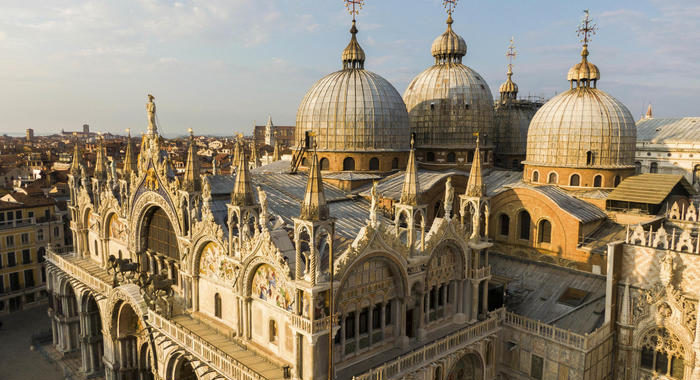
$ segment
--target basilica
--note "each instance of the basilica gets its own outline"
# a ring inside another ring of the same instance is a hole
[[[155,97],[147,97],[147,127],[137,148],[130,138],[124,157],[109,157],[100,144],[93,166],[85,163],[76,142],[69,178],[73,252],[63,253],[48,247],[47,269],[53,344],[63,355],[80,357],[82,375],[117,380],[317,379],[366,380],[403,379],[429,380],[552,379],[700,379],[700,325],[697,289],[700,276],[700,222],[695,190],[683,175],[635,173],[637,126],[627,106],[600,88],[602,71],[592,62],[589,44],[594,25],[587,13],[579,30],[583,45],[557,96],[545,101],[519,98],[512,61],[495,102],[485,78],[463,63],[468,48],[449,7],[446,25],[430,49],[434,63],[412,80],[402,96],[385,78],[364,68],[367,57],[358,40],[359,27],[354,17],[338,70],[315,82],[298,107],[294,139],[296,146],[291,161],[275,155],[275,161],[262,166],[236,141],[232,174],[202,174],[192,130],[184,173],[177,173],[158,131]]]

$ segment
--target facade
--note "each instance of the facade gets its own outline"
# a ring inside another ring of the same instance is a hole
[[[254,125],[253,137],[255,145],[260,149],[263,148],[270,152],[274,149],[276,142],[278,141],[283,149],[289,149],[297,145],[298,141],[294,141],[295,126],[282,126],[274,124],[270,116],[266,124],[264,125]]]
[[[277,140],[273,162],[262,166],[239,140],[234,146],[235,175],[202,174],[194,134],[190,131],[183,173],[177,173],[157,128],[154,96],[147,102],[148,125],[138,155],[129,141],[121,173],[108,164],[103,140],[96,141],[94,170],[88,171],[76,143],[69,175],[72,251],[64,254],[48,249],[47,279],[54,346],[68,358],[80,358],[82,375],[116,379],[349,379],[491,380],[518,379],[699,379],[700,373],[697,284],[698,237],[696,192],[682,175],[634,174],[636,127],[626,106],[597,87],[601,72],[588,59],[588,43],[593,27],[587,13],[579,32],[585,37],[581,59],[569,72],[570,89],[542,105],[519,103],[511,69],[496,106],[478,74],[460,64],[467,45],[451,28],[453,3],[448,2],[448,29],[432,46],[436,65],[417,77],[403,100],[388,81],[364,69],[365,58],[353,19],[350,42],[342,55],[343,69],[320,79],[300,102],[295,140],[301,142],[292,162],[280,159]],[[482,100],[462,104],[447,95],[434,109],[411,97],[430,99],[438,88],[422,80],[444,70],[461,70],[469,85],[456,93]],[[430,162],[432,133],[445,127],[463,140],[463,166]],[[526,131],[524,171],[494,169],[495,156],[512,163],[522,153],[524,124],[537,109]],[[443,125],[444,111],[460,116]],[[521,140],[497,137],[519,131]],[[358,83],[369,83],[371,90],[359,92]],[[295,161],[305,170],[296,174]]]
[[[43,193],[30,195],[14,192],[0,198],[0,315],[24,309],[45,302],[47,297],[46,287],[45,259],[48,245],[52,245],[54,251],[63,252],[65,248],[64,231],[64,222],[56,212],[56,202],[51,198],[44,197]]]

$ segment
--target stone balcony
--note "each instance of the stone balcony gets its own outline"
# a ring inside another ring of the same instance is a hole
[[[353,376],[352,380],[376,380],[399,379],[406,375],[440,359],[445,356],[497,333],[500,329],[501,322],[504,309],[500,309],[491,313],[487,319],[467,326],[442,336],[427,344],[414,347],[379,366]],[[344,378],[341,374],[340,378]]]

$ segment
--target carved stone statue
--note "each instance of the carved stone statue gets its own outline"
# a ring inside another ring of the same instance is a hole
[[[445,187],[444,210],[445,219],[451,219],[452,210],[454,199],[454,189],[452,183],[452,177],[448,177],[446,181]]]
[[[668,286],[672,281],[673,277],[674,265],[674,253],[671,251],[667,251],[660,263],[660,269],[659,276],[661,281],[664,286]]]
[[[377,222],[378,197],[377,185],[377,181],[374,181],[373,184],[371,191],[371,195],[370,216],[370,225],[376,228]]]
[[[156,111],[156,106],[154,102],[154,96],[148,93],[148,102],[146,106],[147,113],[148,119],[148,135],[152,135],[156,134],[157,130],[155,115]]]
[[[258,197],[259,203],[261,207],[261,215],[260,222],[263,227],[267,226],[268,212],[268,204],[267,195],[265,191],[259,186],[257,186]]]

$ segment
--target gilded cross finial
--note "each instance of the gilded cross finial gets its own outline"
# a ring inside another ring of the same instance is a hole
[[[355,16],[359,14],[359,12],[362,8],[364,1],[365,0],[344,0],[346,9],[347,9],[350,14],[353,18],[353,22],[355,20]]]
[[[508,58],[509,63],[508,66],[509,72],[513,71],[512,70],[513,62],[517,55],[517,52],[515,48],[514,41],[514,37],[511,37],[509,46],[506,55]]]
[[[583,39],[579,40],[585,45],[592,40],[592,36],[595,35],[598,28],[597,25],[593,23],[593,19],[590,18],[589,10],[587,8],[584,12],[585,16],[577,30],[577,35]]]
[[[449,15],[451,15],[453,12],[457,4],[458,0],[443,0],[443,5]]]

